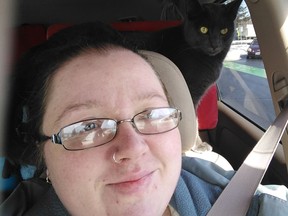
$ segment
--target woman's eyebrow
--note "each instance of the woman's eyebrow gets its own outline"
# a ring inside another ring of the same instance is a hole
[[[149,92],[145,94],[138,95],[136,98],[136,100],[140,101],[145,100],[149,100],[154,98],[158,98],[166,102],[167,100],[168,102],[166,95],[159,94],[157,91],[151,91],[153,92]]]
[[[59,123],[62,118],[63,118],[70,113],[78,110],[85,109],[95,108],[100,107],[104,107],[104,105],[100,102],[96,100],[89,100],[79,103],[72,103],[72,104],[67,106],[59,115],[56,119],[56,123]],[[146,94],[142,94],[138,95],[133,99],[136,101],[144,101],[151,100],[155,98],[161,99],[162,101],[167,102],[167,99],[165,95],[159,94],[159,93],[155,91],[150,91],[152,92],[147,92]]]
[[[91,108],[100,107],[102,106],[100,102],[99,101],[95,101],[90,100],[80,103],[74,103],[70,105],[67,106],[60,114],[56,119],[56,123],[59,123],[62,118],[72,112],[83,109],[87,109]]]

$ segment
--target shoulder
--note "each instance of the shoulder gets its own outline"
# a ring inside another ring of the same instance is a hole
[[[253,198],[248,211],[247,216],[252,216],[256,215],[261,216],[268,216],[272,215],[283,216],[287,216],[288,214],[288,191],[286,187],[282,185],[260,185],[257,190]]]
[[[192,175],[196,176],[202,180],[213,185],[216,185],[222,188],[225,188],[227,184],[228,184],[235,173],[235,172],[232,167],[228,167],[227,165],[223,166],[221,165],[222,163],[220,165],[215,163],[215,160],[211,161],[213,155],[207,155],[209,156],[209,160],[199,156],[187,157],[182,157],[182,169],[186,171]]]
[[[16,215],[23,215],[27,210],[31,208],[34,204],[41,196],[47,192],[50,186],[42,180],[40,179],[31,179],[33,180],[25,181],[21,182],[7,199],[1,204],[0,209],[1,214],[9,216]]]
[[[181,216],[196,215],[206,215],[218,197],[221,193],[224,187],[228,184],[229,180],[233,173],[226,171],[217,165],[209,161],[206,161],[202,159],[193,157],[183,157],[182,162],[182,167],[181,174],[174,193],[170,203],[176,210]]]
[[[47,215],[64,216],[69,215],[67,211],[59,199],[54,190],[51,184],[47,184],[46,182],[39,178],[37,179],[33,179],[21,182],[9,197],[1,204],[0,209],[1,215],[10,216],[21,216],[23,215],[28,216]]]
[[[199,193],[199,188],[202,188],[205,192],[205,196],[209,197],[212,202],[207,204],[211,207],[216,200],[222,191],[227,185],[235,173],[236,172],[230,169],[225,169],[214,163],[214,162],[197,157],[183,157],[182,162],[182,169],[181,176],[179,180],[183,184],[188,188],[194,185],[193,190],[197,190]],[[252,216],[256,215],[261,216],[279,215],[280,216],[288,215],[288,190],[286,186],[280,185],[259,185],[255,194],[251,202],[247,215]],[[193,194],[190,189],[189,193]],[[218,189],[220,189],[218,194]],[[208,208],[207,212],[210,210]],[[213,196],[215,199],[214,201]]]

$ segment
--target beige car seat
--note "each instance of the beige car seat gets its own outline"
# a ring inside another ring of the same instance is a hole
[[[150,51],[141,51],[141,53],[145,55],[147,59],[152,65],[155,71],[159,74],[160,78],[164,84],[175,106],[181,110],[182,114],[182,120],[179,126],[182,142],[182,151],[184,155],[191,157],[197,157],[214,162],[226,170],[231,170],[233,169],[229,162],[222,156],[212,151],[208,151],[199,153],[192,151],[193,146],[199,138],[198,134],[197,119],[195,115],[194,104],[193,106],[192,98],[185,80],[181,72],[175,64],[170,60],[161,54]]]

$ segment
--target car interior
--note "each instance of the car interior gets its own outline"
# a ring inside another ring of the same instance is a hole
[[[18,168],[6,155],[4,146],[9,144],[5,139],[5,116],[9,94],[8,82],[11,66],[28,49],[46,40],[56,32],[71,25],[84,22],[92,22],[98,20],[108,23],[114,28],[120,31],[151,32],[173,27],[182,24],[179,20],[161,20],[162,1],[156,0],[135,1],[131,0],[120,1],[110,0],[85,0],[81,1],[55,0],[40,1],[34,0],[19,0],[17,1],[1,1],[0,14],[1,14],[0,29],[2,33],[0,37],[0,66],[1,74],[0,85],[0,136],[1,140],[0,163],[0,170],[3,174],[0,178],[0,188],[3,198],[7,197],[21,180]],[[190,94],[186,83],[180,72],[171,76],[165,74],[167,70],[159,67],[163,81],[167,86],[169,92],[177,105],[184,113],[183,120],[180,125],[181,134],[183,142],[183,150],[187,150],[186,155],[194,157],[200,157],[214,162],[227,170],[238,170],[247,156],[264,134],[267,128],[262,127],[227,103],[222,99],[217,82],[210,87],[195,112]],[[286,107],[288,96],[288,0],[244,0],[250,13],[260,47],[271,99],[276,116]],[[264,176],[261,180],[261,184],[276,184],[288,186],[288,175],[287,171],[288,159],[288,135],[286,129]],[[198,153],[191,151],[191,144],[197,138],[191,136],[197,129],[202,140],[213,147],[213,151]],[[215,2],[212,0],[198,0],[202,3]],[[250,174],[241,173],[247,178],[251,178]],[[247,103],[252,103],[249,99]]]

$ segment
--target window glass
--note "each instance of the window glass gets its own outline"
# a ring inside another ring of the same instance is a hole
[[[275,118],[275,114],[266,74],[261,56],[261,53],[253,26],[248,9],[245,3],[243,2],[239,9],[238,16],[236,20],[236,33],[235,38],[226,57],[221,74],[217,82],[219,92],[219,96],[222,101],[233,108],[246,117],[264,129],[268,128]]]

